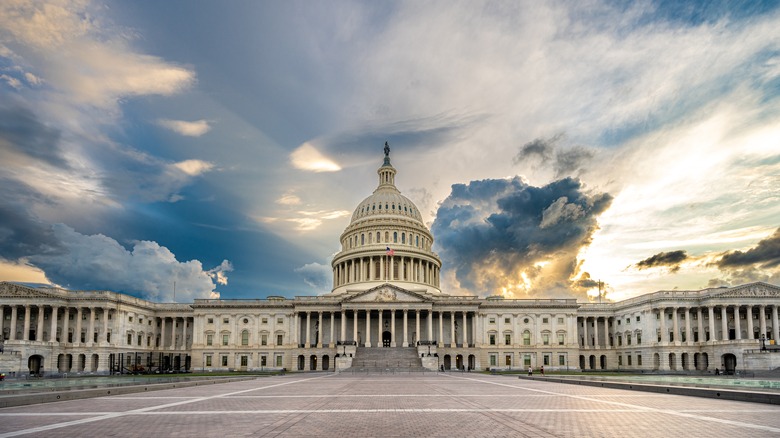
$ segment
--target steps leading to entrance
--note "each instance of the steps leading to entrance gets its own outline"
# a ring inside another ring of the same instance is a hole
[[[391,370],[414,371],[425,371],[414,347],[401,347],[381,348],[373,347],[369,348],[365,347],[358,347],[352,365],[352,370],[380,371]]]

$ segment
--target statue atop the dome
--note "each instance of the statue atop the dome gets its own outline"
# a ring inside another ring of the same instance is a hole
[[[385,156],[384,161],[384,165],[390,165],[389,155],[390,149],[388,142],[386,140],[384,147],[384,152]]]

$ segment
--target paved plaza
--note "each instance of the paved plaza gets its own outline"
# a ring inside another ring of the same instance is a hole
[[[278,436],[288,437],[325,435],[342,437],[407,436],[606,437],[653,437],[780,436],[780,408],[772,405],[649,393],[526,380],[512,377],[462,373],[444,374],[357,375],[345,374],[293,374],[229,383],[0,409],[0,437],[25,436],[106,436],[110,437],[183,436],[191,437]]]

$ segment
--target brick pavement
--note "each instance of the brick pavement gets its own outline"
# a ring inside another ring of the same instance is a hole
[[[345,374],[296,374],[229,383],[0,409],[0,437],[23,436],[106,436],[113,437],[136,436],[258,436],[283,437],[333,435],[344,437],[411,436],[616,437],[659,437],[780,436],[780,406],[570,385],[479,374],[451,374],[355,375]]]

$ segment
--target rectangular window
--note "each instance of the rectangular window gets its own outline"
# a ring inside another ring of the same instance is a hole
[[[623,359],[622,355],[618,355],[618,365],[621,366],[623,365],[623,360],[621,359]]]
[[[531,365],[531,355],[529,354],[525,354],[524,357],[524,366],[527,367]]]
[[[245,330],[242,333],[241,345],[243,346],[247,346],[248,345],[249,337],[249,332]]]
[[[266,346],[267,344],[267,337],[269,337],[265,334],[262,334],[261,337],[261,344],[262,346]]]
[[[213,324],[213,318],[208,318],[207,321],[208,324]]]
[[[640,316],[636,316],[636,322],[640,322]]]
[[[637,344],[641,344],[642,340],[641,342],[641,333],[637,333]]]
[[[511,367],[512,363],[512,356],[510,355],[505,355],[505,366],[510,367]]]
[[[208,346],[212,346],[213,344],[213,334],[207,334],[206,341],[206,345]]]
[[[530,340],[531,342],[530,336],[530,332],[526,331],[523,334],[523,345],[530,345]]]
[[[228,356],[224,355],[222,356],[221,357],[221,363],[223,367],[226,367],[228,364]]]
[[[547,333],[543,333],[542,335],[543,345],[549,345],[549,334]]]
[[[627,365],[630,366],[632,365],[632,357],[629,353],[629,355],[627,355]]]
[[[489,345],[496,345],[496,343],[495,334],[489,334]]]
[[[240,358],[240,361],[241,367],[247,367],[248,365],[248,356],[244,355],[243,354]]]
[[[489,323],[491,324],[495,324],[496,321],[495,318],[491,317],[490,319],[489,317]]]
[[[140,346],[141,346],[142,340],[142,335],[138,334],[140,335],[137,335],[137,345]]]
[[[228,324],[229,322],[229,318],[223,318],[223,322],[224,324]]]
[[[547,324],[549,323],[549,319],[547,318],[542,318],[542,322],[543,324]]]
[[[638,354],[637,357],[637,365],[640,366],[642,365],[642,358],[641,354]]]
[[[490,366],[496,366],[497,364],[497,357],[495,354],[491,354],[489,357],[490,359]]]
[[[264,354],[262,357],[261,355],[261,366],[267,366],[267,358]]]
[[[548,366],[550,365],[550,356],[546,354],[543,357],[543,365]]]
[[[223,334],[222,337],[222,344],[223,346],[227,346],[229,343],[229,335],[227,334]]]
[[[556,336],[558,336],[558,345],[564,345],[565,343],[565,334],[560,333]]]
[[[559,366],[563,366],[566,365],[565,361],[566,357],[565,355],[559,355]]]
[[[281,367],[282,366],[283,356],[281,355],[277,355],[276,358],[276,365],[277,367]]]
[[[277,341],[276,345],[278,346],[282,346],[283,344],[283,336],[282,334],[278,334],[277,337]]]
[[[509,334],[505,334],[505,345],[511,345],[511,335]]]
[[[284,321],[283,318],[277,318],[277,324],[283,324]]]
[[[504,318],[504,322],[505,324],[509,324],[511,323],[511,319],[509,318]]]
[[[563,324],[564,322],[564,318],[560,317],[557,320],[558,324]]]
[[[262,318],[262,324],[267,324],[268,322],[268,318]]]
[[[207,355],[205,358],[205,365],[210,367],[211,365],[212,367],[212,357],[211,355]]]
[[[133,322],[133,317],[131,316],[129,316],[129,322]],[[86,314],[82,319],[86,320]]]
[[[127,335],[127,345],[131,345],[132,343],[132,335],[133,334],[129,333]]]

